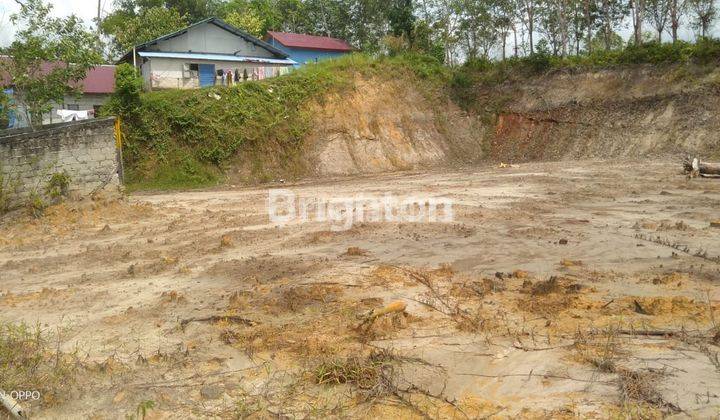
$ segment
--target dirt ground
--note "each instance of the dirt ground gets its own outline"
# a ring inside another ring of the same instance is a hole
[[[622,417],[711,417],[720,415],[720,229],[709,224],[720,217],[720,180],[686,179],[676,161],[656,161],[638,167],[636,162],[578,161],[426,172],[409,172],[281,185],[301,196],[347,196],[355,194],[430,195],[454,200],[452,223],[365,222],[339,232],[323,221],[274,227],[267,216],[268,188],[229,188],[220,190],[132,195],[124,200],[103,200],[54,206],[38,221],[14,214],[0,222],[0,322],[38,324],[64,354],[77,356],[76,370],[68,374],[69,392],[57,401],[26,402],[34,418],[139,418],[144,418],[243,417],[271,418],[344,417],[469,418]],[[379,309],[395,301],[404,302],[405,310],[377,316]]]

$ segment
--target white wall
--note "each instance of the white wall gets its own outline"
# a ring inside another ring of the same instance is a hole
[[[190,28],[186,33],[150,46],[146,50],[151,51],[178,52],[214,53],[219,54],[233,54],[249,56],[270,58],[274,56],[270,51],[255,45],[234,34],[211,23],[205,24]]]
[[[217,69],[229,69],[234,72],[237,68],[242,75],[244,69],[247,69],[250,75],[253,68],[260,67],[291,67],[287,65],[277,64],[266,64],[223,61],[190,60],[170,58],[150,58],[147,62],[143,64],[142,72],[145,82],[146,89],[190,89],[199,87],[199,81],[198,77],[188,78],[183,78],[183,63],[214,64]]]

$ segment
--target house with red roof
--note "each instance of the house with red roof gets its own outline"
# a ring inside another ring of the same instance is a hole
[[[282,32],[268,31],[266,38],[266,42],[289,55],[290,59],[298,63],[296,66],[311,63],[315,63],[322,60],[335,58],[354,51],[353,47],[343,40],[331,37]]]
[[[61,103],[53,104],[52,110],[43,116],[43,124],[62,122],[57,110],[87,111],[89,117],[94,117],[98,110],[109,98],[114,91],[115,77],[115,65],[98,65],[88,71],[85,78],[79,82],[80,96],[66,95]],[[0,88],[12,98],[13,92],[13,84],[9,75],[0,73]],[[19,128],[27,126],[27,122],[23,118],[23,111],[13,113],[9,128]],[[41,71],[49,73],[55,64],[43,62]],[[0,56],[0,60],[5,59]]]

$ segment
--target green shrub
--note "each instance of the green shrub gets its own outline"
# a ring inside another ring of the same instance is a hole
[[[305,66],[287,75],[261,81],[247,81],[231,87],[214,87],[191,90],[167,90],[139,94],[138,103],[132,106],[117,106],[118,98],[107,110],[121,117],[124,138],[123,147],[126,180],[132,189],[145,188],[179,188],[198,187],[215,184],[222,179],[223,169],[241,150],[265,157],[260,163],[251,165],[253,179],[267,179],[268,169],[262,165],[270,163],[283,168],[287,172],[276,174],[285,177],[295,176],[302,168],[293,163],[312,122],[307,105],[313,101],[321,101],[326,92],[340,93],[353,88],[356,74],[384,78],[391,80],[401,75],[424,79],[423,86],[445,87],[450,78],[450,71],[435,58],[423,54],[409,53],[390,57],[373,58],[362,54],[351,54],[338,59]]]
[[[69,190],[70,183],[71,179],[69,175],[66,171],[62,171],[64,172],[53,173],[46,186],[46,193],[51,199],[56,200],[67,197]]]
[[[708,38],[701,38],[690,48],[688,48],[688,53],[692,60],[699,64],[705,64],[718,63],[720,60],[720,40]]]

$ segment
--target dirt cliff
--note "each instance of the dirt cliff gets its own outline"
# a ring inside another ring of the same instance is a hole
[[[704,156],[718,156],[720,152],[720,83],[720,73],[703,69],[635,67],[635,68],[577,73],[560,72],[504,85],[491,91],[496,95],[500,95],[505,101],[495,119],[494,133],[489,137],[489,158],[497,160],[557,160],[578,158],[633,157],[693,154]]]
[[[720,153],[720,72],[705,69],[638,67],[593,71],[560,71],[492,86],[476,87],[467,112],[451,101],[433,102],[408,80],[399,79],[391,81],[356,79],[354,91],[329,96],[322,104],[313,108],[313,128],[306,140],[305,151],[309,172],[314,175],[344,175],[399,170],[461,162],[557,160],[588,158],[631,158],[647,156],[679,156],[690,154],[716,158]]]
[[[463,111],[447,97],[430,98],[406,79],[386,80],[357,78],[353,91],[330,95],[313,109],[313,128],[306,141],[306,150],[310,172],[315,175],[343,175],[391,171],[458,162],[479,161],[483,156],[481,143],[483,128],[476,119]]]

